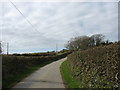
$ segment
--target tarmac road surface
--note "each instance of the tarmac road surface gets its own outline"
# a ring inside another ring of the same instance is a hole
[[[61,59],[45,66],[34,72],[34,73],[27,77],[23,80],[14,86],[13,89],[16,88],[65,88],[64,84],[62,80],[62,78],[60,72],[60,66],[62,62],[66,60],[66,58],[62,59]]]

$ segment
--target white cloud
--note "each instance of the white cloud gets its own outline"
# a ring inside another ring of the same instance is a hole
[[[106,35],[106,38],[113,41],[117,40],[118,36],[117,37],[118,32],[117,27],[117,19],[118,15],[117,10],[117,3],[112,3],[106,2],[108,3],[88,2],[82,2],[84,3],[76,2],[49,2],[45,3],[45,2],[36,3],[30,2],[14,2],[15,4],[26,17],[33,25],[33,27],[30,25],[10,3],[5,3],[4,6],[4,16],[3,20],[4,24],[4,30],[2,31],[3,37],[3,41],[11,43],[10,44],[11,51],[18,51],[18,52],[22,50],[24,53],[24,50],[29,51],[35,49],[36,52],[37,48],[39,50],[45,48],[44,50],[48,50],[55,47],[55,44],[58,43],[59,47],[59,48],[63,48],[64,44],[72,37],[80,35],[90,35],[94,34],[99,33]],[[37,29],[38,31],[34,30]]]
[[[32,1],[37,2],[118,2],[120,0],[34,0],[36,1],[32,0],[11,0],[14,2],[34,2]],[[0,2],[8,2],[8,0],[1,0]]]

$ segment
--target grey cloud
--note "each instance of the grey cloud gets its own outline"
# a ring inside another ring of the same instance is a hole
[[[89,2],[85,3],[71,2],[72,3],[66,2],[61,2],[63,3],[57,2],[58,3],[52,2],[46,2],[48,3],[43,2],[39,3],[31,2],[23,2],[25,3],[15,2],[16,6],[21,10],[26,17],[33,24],[34,28],[29,25],[26,21],[20,14],[10,3],[6,3],[4,6],[4,31],[2,31],[3,35],[3,41],[8,42],[10,43],[11,49],[12,50],[16,51],[22,49],[30,49],[27,51],[33,50],[34,48],[38,49],[47,48],[54,48],[56,43],[60,44],[59,45],[59,48],[63,48],[64,44],[72,37],[82,35],[90,35],[94,34],[99,33],[105,34],[107,38],[114,41],[117,40],[117,13],[117,3],[93,3]],[[37,29],[38,31],[34,30]]]

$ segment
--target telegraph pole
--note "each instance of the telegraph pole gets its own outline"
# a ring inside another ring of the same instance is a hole
[[[58,49],[58,45],[56,43],[56,53]]]
[[[2,44],[0,40],[0,55],[2,52]]]
[[[7,43],[7,56],[9,53],[9,43]]]

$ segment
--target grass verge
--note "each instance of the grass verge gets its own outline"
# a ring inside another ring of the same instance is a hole
[[[68,65],[67,59],[66,61],[64,61],[61,65],[60,70],[61,68],[61,74],[66,87],[67,88],[83,88],[80,82],[79,82],[74,78],[70,72]]]
[[[50,61],[43,63],[40,65],[33,66],[28,68],[24,70],[18,74],[13,76],[9,76],[9,80],[8,78],[7,82],[4,82],[3,80],[2,84],[3,88],[11,88],[15,85],[26,77],[28,76],[37,70],[46,65],[53,62],[54,61]]]

